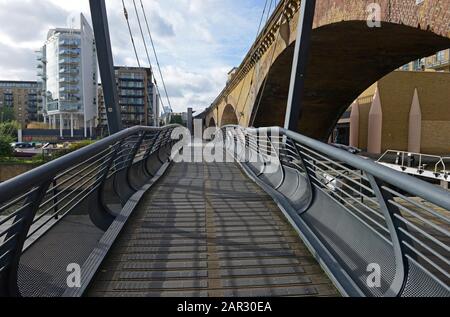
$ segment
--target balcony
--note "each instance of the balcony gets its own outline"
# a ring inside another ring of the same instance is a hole
[[[67,103],[61,103],[60,105],[60,109],[61,111],[76,112],[81,111],[81,104],[75,103],[77,104]]]
[[[73,50],[67,49],[62,49],[64,50],[60,50],[59,54],[60,56],[64,56],[75,57],[80,55],[80,50],[76,49],[71,49]]]
[[[60,40],[59,42],[59,46],[62,47],[71,47],[75,48],[79,46],[80,45],[80,41],[72,40],[68,40],[64,39],[66,40]]]
[[[449,65],[450,63],[450,59],[441,59],[443,60],[438,60],[432,61],[427,63],[427,67],[430,68],[434,68],[432,69],[444,67]]]
[[[37,61],[44,63],[48,62],[47,61],[46,57],[41,55],[38,55],[36,58]]]
[[[64,84],[77,85],[79,83],[79,79],[74,77],[61,77],[59,80],[60,84]]]
[[[77,87],[60,87],[59,91],[62,93],[66,93],[75,94],[79,93],[80,89]]]
[[[61,68],[59,72],[60,74],[64,74],[77,75],[79,74],[79,70],[78,69],[70,68]]]
[[[75,64],[75,65],[80,63],[80,59],[78,58],[72,58],[68,57],[70,58],[63,58],[59,60],[59,63],[62,64]]]
[[[44,71],[40,70],[40,72],[38,69],[37,76],[39,77],[43,80],[41,81],[45,81],[47,78],[46,73]]]

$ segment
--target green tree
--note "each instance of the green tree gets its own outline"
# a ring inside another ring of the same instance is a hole
[[[96,142],[92,140],[82,140],[84,141],[75,142],[70,144],[67,148],[60,151],[55,154],[52,158],[52,159],[56,159],[61,157],[78,150],[83,148]]]
[[[0,107],[0,122],[7,122],[15,120],[15,116],[14,109],[10,107]]]
[[[0,135],[5,135],[9,136],[14,139],[18,138],[17,137],[17,131],[20,127],[20,124],[16,121],[8,121],[10,122],[6,122],[0,123]]]
[[[7,135],[0,134],[0,157],[9,157],[13,156],[13,149],[11,145],[11,144],[13,141],[12,137],[11,137]]]
[[[170,124],[175,124],[184,125],[184,123],[181,115],[172,115],[171,118]]]

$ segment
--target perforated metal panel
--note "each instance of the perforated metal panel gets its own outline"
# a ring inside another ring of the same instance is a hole
[[[69,274],[67,270],[68,265],[74,263],[82,266],[85,261],[95,247],[104,233],[91,222],[88,215],[80,215],[78,216],[68,216],[33,244],[21,257],[18,272],[18,285],[22,296],[27,297],[57,297],[61,296],[67,288],[67,278]]]
[[[409,271],[409,276],[408,274],[406,285],[401,295],[403,297],[450,297],[450,292],[449,288],[432,278],[418,265],[412,261],[408,259]]]

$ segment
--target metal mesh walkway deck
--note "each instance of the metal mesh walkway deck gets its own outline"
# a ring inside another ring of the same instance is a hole
[[[126,226],[102,265],[88,292],[89,296],[300,296],[337,296],[337,291],[293,230],[271,198],[241,172],[235,163],[177,163],[172,166],[156,186],[146,195]]]

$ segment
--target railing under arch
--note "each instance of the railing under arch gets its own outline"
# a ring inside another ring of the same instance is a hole
[[[275,199],[317,259],[343,293],[352,296],[450,296],[449,254],[450,220],[450,192],[410,176],[395,171],[371,161],[293,132],[279,128],[246,129],[238,126],[227,126],[217,132],[215,142],[222,142],[249,175]]]

